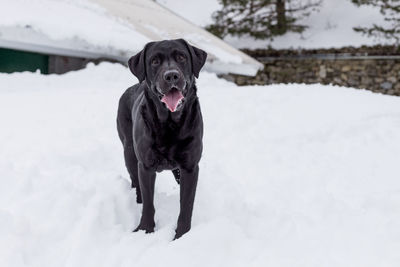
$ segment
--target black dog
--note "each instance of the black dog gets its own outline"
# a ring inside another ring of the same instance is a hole
[[[117,124],[118,132],[124,148],[125,163],[132,181],[132,187],[136,188],[137,203],[143,202],[143,208],[140,223],[135,231],[144,230],[148,233],[153,232],[155,227],[154,216],[155,211],[153,203],[156,172],[164,170],[171,170],[176,180],[180,185],[180,209],[175,238],[179,238],[191,229],[191,220],[199,169],[198,164],[200,160],[202,151],[203,122],[195,82],[206,60],[206,52],[190,45],[184,39],[149,42],[141,52],[131,58],[128,63],[131,72],[139,79],[139,83],[127,89],[120,99],[118,111]]]

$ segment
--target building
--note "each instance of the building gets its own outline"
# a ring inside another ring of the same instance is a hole
[[[230,73],[254,76],[263,65],[240,51],[232,47],[208,32],[150,0],[97,0],[83,1],[37,0],[26,1],[18,0],[9,0],[9,5],[2,7],[0,14],[0,72],[29,71],[39,70],[43,73],[61,73],[82,68],[89,62],[111,61],[126,64],[129,57],[140,51],[147,42],[154,40],[184,38],[192,44],[208,52],[209,56],[205,66],[206,70],[217,73]]]

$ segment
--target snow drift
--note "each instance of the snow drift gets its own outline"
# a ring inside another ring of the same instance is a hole
[[[362,90],[318,85],[283,85],[239,87],[208,73],[201,73],[198,85],[205,125],[204,150],[194,211],[192,230],[180,239],[172,242],[179,206],[179,191],[171,173],[164,172],[158,175],[156,183],[156,232],[152,234],[132,233],[139,220],[141,207],[135,203],[135,193],[131,190],[115,125],[117,102],[122,92],[137,81],[125,67],[115,64],[103,64],[63,75],[42,75],[35,73],[0,74],[0,144],[0,266],[16,267],[29,266],[152,266],[353,266],[400,266],[400,186],[398,160],[400,152],[400,98],[381,95]]]

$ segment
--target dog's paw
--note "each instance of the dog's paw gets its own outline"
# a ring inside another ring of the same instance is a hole
[[[177,231],[173,240],[176,240],[180,238],[180,236],[181,238],[184,233],[179,233]]]
[[[144,230],[146,234],[151,233],[155,232],[154,231],[154,226],[148,226],[150,225],[144,226],[146,225],[139,224],[139,226],[132,232],[138,232],[140,230]]]
[[[190,227],[178,227],[175,232],[176,232],[174,239],[175,240],[180,238],[181,237],[190,230]]]

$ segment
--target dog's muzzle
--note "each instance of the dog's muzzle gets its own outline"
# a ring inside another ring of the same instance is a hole
[[[157,84],[157,90],[160,94],[160,101],[164,103],[167,108],[172,112],[178,111],[182,106],[184,101],[185,95],[184,97],[183,91],[186,86],[186,81],[185,81],[182,73],[175,69],[169,69],[164,72],[162,76],[162,81]]]
[[[161,101],[161,102],[165,103],[168,109],[172,112],[174,112],[180,109],[181,104],[182,105],[184,98],[183,94],[182,94],[181,90],[177,89],[176,87],[172,87],[167,93],[162,96]]]

